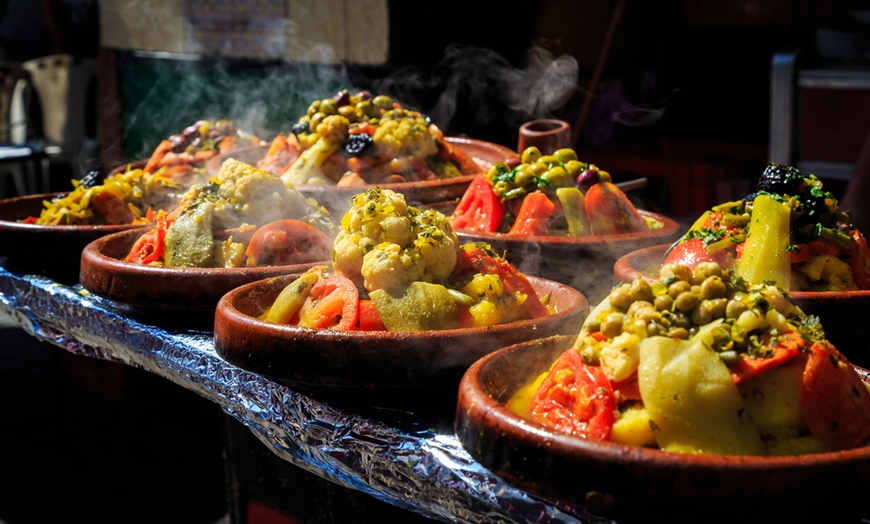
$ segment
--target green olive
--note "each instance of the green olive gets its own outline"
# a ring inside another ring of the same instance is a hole
[[[572,181],[563,167],[556,165],[545,172],[541,177],[544,180],[548,181],[551,186],[558,187],[570,186]]]
[[[570,148],[564,148],[556,150],[553,154],[563,163],[570,161],[576,161],[578,158],[575,151]]]
[[[392,98],[385,95],[378,95],[371,101],[375,106],[381,109],[386,109],[384,110],[392,109],[393,105],[393,101]]]
[[[320,112],[326,114],[324,115],[329,115],[336,114],[338,108],[336,103],[332,98],[328,98],[321,101],[320,108]]]
[[[516,185],[521,187],[535,183],[536,176],[534,172],[532,171],[528,165],[521,165],[515,172],[514,182]]]
[[[552,155],[544,155],[537,160],[538,163],[541,163],[549,167],[560,165],[560,161],[556,156]]]
[[[570,176],[575,177],[579,175],[584,169],[585,164],[577,160],[570,160],[565,163],[565,168],[567,172]]]
[[[521,162],[530,164],[536,162],[542,155],[539,149],[535,145],[527,148],[522,152],[521,157]]]

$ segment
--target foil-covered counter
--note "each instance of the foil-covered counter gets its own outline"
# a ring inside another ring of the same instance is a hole
[[[162,318],[93,295],[77,285],[65,285],[46,277],[14,273],[0,265],[0,310],[33,336],[80,355],[124,363],[150,371],[219,404],[222,410],[249,428],[259,440],[281,458],[297,466],[343,486],[362,491],[382,501],[445,522],[599,523],[608,521],[583,512],[546,501],[512,487],[474,461],[456,438],[443,404],[436,409],[415,409],[413,396],[394,405],[383,398],[303,392],[224,362],[215,352],[208,318],[180,311]]]

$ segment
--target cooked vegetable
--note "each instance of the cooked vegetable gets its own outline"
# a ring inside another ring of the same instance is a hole
[[[758,191],[742,200],[720,204],[707,211],[693,224],[684,237],[667,252],[663,264],[681,263],[693,267],[699,262],[713,260],[726,268],[735,268],[754,283],[772,279],[789,291],[832,291],[870,289],[870,251],[862,233],[849,224],[848,214],[840,210],[836,199],[822,188],[822,183],[813,175],[804,175],[792,167],[770,164],[758,182]]]
[[[590,313],[574,344],[556,360],[543,381],[522,388],[518,399],[507,404],[519,414],[558,431],[591,438],[589,427],[609,427],[609,431],[595,431],[594,438],[684,453],[775,455],[836,451],[870,444],[870,390],[849,362],[826,339],[817,318],[805,315],[780,288],[769,284],[751,285],[732,270],[723,270],[714,262],[702,262],[693,269],[683,265],[665,265],[660,280],[650,281],[641,278],[617,286]],[[603,425],[594,406],[613,398],[612,423]]]
[[[356,321],[352,326],[344,321],[326,329],[382,329],[392,331],[420,331],[466,327],[482,327],[549,315],[549,310],[526,277],[501,257],[492,252],[488,245],[470,243],[460,247],[446,216],[433,210],[422,211],[407,204],[400,193],[374,187],[352,199],[352,206],[342,219],[342,228],[333,246],[333,266],[336,274],[353,283],[358,293]],[[272,317],[288,323],[303,325],[304,306],[297,317],[292,316],[298,303],[308,300],[304,293],[314,294],[317,284],[309,288],[307,279],[290,283],[271,307],[289,311]],[[326,278],[320,268],[310,271],[318,279]]]
[[[577,236],[628,233],[663,227],[660,222],[640,214],[625,194],[610,181],[610,175],[591,164],[579,161],[574,150],[566,148],[555,151],[552,155],[543,155],[536,147],[530,147],[521,154],[521,164],[512,161],[495,163],[483,177],[490,187],[488,191],[483,188],[481,180],[475,180],[466,191],[451,218],[454,228],[473,231],[496,232],[518,235],[566,235]]]

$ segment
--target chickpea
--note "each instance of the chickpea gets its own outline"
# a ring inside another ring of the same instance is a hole
[[[687,339],[689,335],[688,330],[684,327],[672,327],[668,330],[667,335],[672,338]]]
[[[681,294],[685,292],[689,292],[691,288],[690,284],[684,280],[679,280],[670,284],[667,289],[668,293],[671,297],[675,299]]]
[[[609,302],[611,307],[619,311],[626,311],[632,304],[632,299],[629,293],[629,286],[626,284],[622,284],[612,289],[609,296]]]
[[[668,294],[663,294],[655,298],[654,303],[657,310],[662,311],[670,311],[673,305],[674,301],[673,297]]]
[[[722,297],[723,298],[707,299],[703,300],[702,303],[710,312],[713,319],[725,318],[726,314],[727,302],[728,302],[726,298]]]
[[[690,318],[693,324],[698,325],[704,325],[710,323],[712,320],[712,314],[709,308],[704,306],[704,302],[700,303],[692,310]]]
[[[661,326],[655,322],[649,322],[646,327],[647,336],[651,337],[666,333],[666,329]]]
[[[726,288],[725,284],[720,276],[713,275],[706,278],[701,284],[701,296],[705,299],[711,299],[724,297],[726,293]]]
[[[638,311],[648,307],[654,308],[653,304],[649,302],[645,301],[634,301],[628,308],[627,314],[631,316],[637,316]]]
[[[680,328],[689,329],[691,325],[691,322],[687,314],[683,312],[677,312],[671,317],[671,322],[672,326],[676,328]]]
[[[622,314],[618,313],[609,313],[601,323],[601,333],[608,338],[613,338],[622,333],[623,324],[624,318]]]
[[[682,312],[689,312],[696,308],[700,302],[700,298],[696,294],[686,290],[678,295],[675,300],[675,305],[678,310]]]
[[[680,264],[667,264],[661,268],[660,274],[663,278],[674,277],[687,282],[689,281],[692,275],[692,270],[687,266]]]
[[[690,282],[693,284],[699,284],[705,280],[708,276],[721,276],[721,269],[717,263],[713,262],[702,262],[697,265],[694,270]]]
[[[727,301],[725,318],[734,319],[738,318],[742,313],[748,309],[747,305],[743,301],[732,299]]]
[[[629,294],[634,301],[643,301],[652,302],[654,299],[654,295],[650,283],[646,280],[642,278],[636,278],[631,284],[629,290]]]

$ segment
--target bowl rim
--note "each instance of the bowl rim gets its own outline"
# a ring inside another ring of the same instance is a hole
[[[61,233],[88,232],[117,232],[148,227],[148,224],[107,224],[97,225],[93,224],[79,225],[60,224],[56,225],[34,224],[21,222],[13,220],[0,219],[0,228],[10,230],[18,230],[31,232],[48,231]],[[59,191],[46,193],[23,195],[0,200],[0,208],[7,207],[24,202],[51,200],[56,197],[68,195],[71,191]]]

